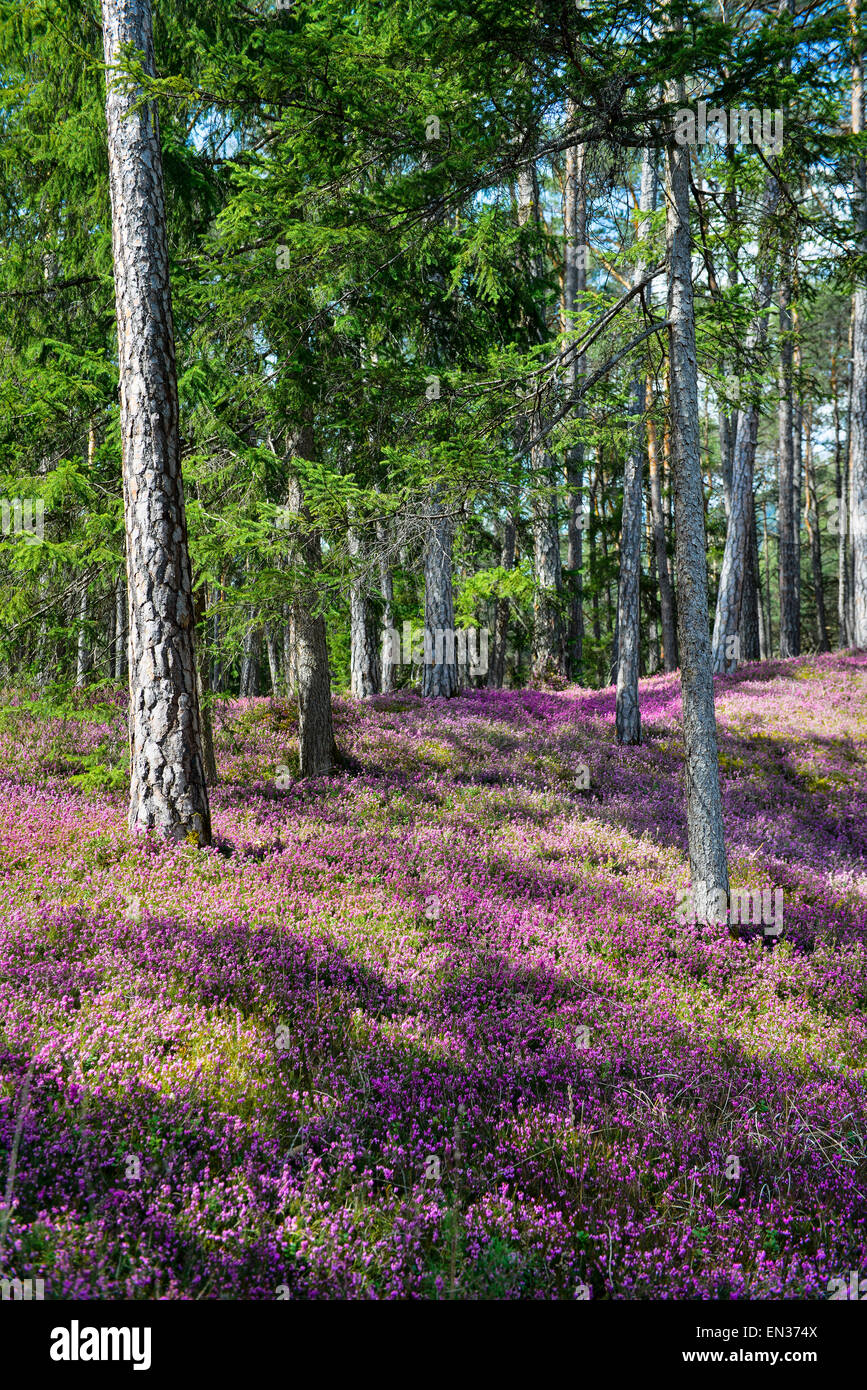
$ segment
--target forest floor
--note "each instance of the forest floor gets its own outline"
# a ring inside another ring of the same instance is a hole
[[[723,926],[677,925],[676,890],[688,883],[678,677],[660,675],[642,683],[643,746],[620,750],[614,742],[613,691],[477,692],[446,703],[401,693],[362,705],[335,700],[338,742],[361,762],[362,772],[277,788],[275,770],[295,757],[293,710],[269,699],[228,703],[216,709],[220,785],[212,791],[215,848],[130,841],[126,825],[124,695],[85,691],[63,710],[6,693],[0,715],[0,1277],[44,1277],[47,1298],[524,1297],[827,1297],[829,1280],[867,1271],[867,656],[833,655],[747,666],[716,688],[732,886],[784,889],[784,935],[766,950],[759,926],[736,941]],[[582,762],[590,768],[591,796],[577,786]]]

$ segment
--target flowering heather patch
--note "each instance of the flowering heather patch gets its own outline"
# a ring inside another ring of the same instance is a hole
[[[0,710],[0,1249],[1,1275],[45,1278],[46,1298],[523,1297],[661,1298],[827,1297],[829,1280],[867,1269],[867,1027],[867,658],[835,655],[751,665],[716,684],[724,805],[733,887],[783,887],[785,935],[768,950],[759,933],[675,922],[675,891],[687,883],[678,678],[662,675],[642,683],[643,746],[615,746],[613,691],[475,692],[446,703],[403,694],[335,705],[338,738],[362,771],[276,788],[276,766],[296,764],[293,709],[269,700],[234,702],[215,711],[221,785],[213,791],[214,849],[128,839],[124,792],[86,790],[81,777],[124,765],[125,701],[81,697],[77,717],[50,719],[16,696]],[[576,785],[580,765],[590,768],[589,792]]]

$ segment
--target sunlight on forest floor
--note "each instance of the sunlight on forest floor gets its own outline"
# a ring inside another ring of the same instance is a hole
[[[452,701],[425,701],[404,692],[365,705],[335,700],[337,742],[361,762],[362,772],[275,787],[276,766],[292,762],[296,723],[291,706],[266,699],[217,704],[215,722],[221,784],[211,792],[216,845],[208,851],[128,839],[125,786],[125,695],[85,692],[61,715],[7,692],[0,714],[3,812],[0,834],[0,1149],[16,1153],[10,1212],[0,1208],[3,1277],[44,1277],[47,1297],[573,1297],[583,1284],[593,1297],[825,1297],[829,1280],[867,1266],[865,1065],[867,1061],[867,656],[832,655],[748,666],[716,684],[724,801],[732,886],[784,889],[784,936],[767,951],[757,930],[735,941],[724,927],[676,924],[675,891],[688,883],[678,676],[642,682],[643,746],[614,745],[614,691],[477,691]],[[580,764],[589,766],[591,795],[575,790]]]

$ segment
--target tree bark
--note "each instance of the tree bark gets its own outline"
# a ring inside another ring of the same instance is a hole
[[[121,682],[126,672],[127,660],[127,606],[125,581],[122,575],[118,575],[115,584],[115,633],[114,666],[113,674],[115,682]]]
[[[288,507],[300,517],[294,553],[301,574],[293,600],[293,620],[299,708],[299,761],[302,778],[331,774],[342,762],[334,738],[331,702],[331,683],[325,620],[316,610],[318,581],[322,568],[321,539],[305,501],[300,477],[292,468],[292,458],[313,458],[313,432],[311,424],[304,424],[290,448],[288,495]]]
[[[369,698],[380,691],[380,662],[373,614],[367,591],[363,562],[364,550],[360,536],[351,526],[348,533],[348,552],[352,569],[350,577],[350,687],[352,695],[360,699]]]
[[[853,642],[858,649],[867,648],[867,285],[862,272],[854,289],[852,313],[852,364],[850,442],[850,474],[851,506]],[[861,20],[859,0],[848,0],[852,54],[851,125],[853,135],[863,134],[865,127],[863,57],[858,29]],[[867,162],[862,155],[854,161],[854,215],[857,246],[861,255],[867,254]]]
[[[686,769],[686,804],[691,879],[697,907],[706,912],[709,893],[724,893],[728,899],[729,884],[722,813],[707,600],[706,539],[698,431],[698,404],[694,301],[692,287],[689,188],[689,146],[678,146],[672,139],[668,146],[667,230],[669,273],[670,434],[674,488],[678,621]],[[672,82],[669,99],[683,105],[683,81]]]
[[[532,669],[534,681],[565,680],[566,674],[564,639],[560,609],[562,579],[557,499],[557,479],[554,463],[544,443],[530,444],[530,456],[534,558],[534,623]],[[531,166],[520,171],[518,185],[518,213],[521,226],[533,221],[537,228],[539,222],[538,195],[535,168]],[[534,409],[527,423],[531,440],[542,431],[541,413]],[[542,315],[533,333],[537,341],[543,341]],[[533,273],[541,279],[542,265],[537,262]]]
[[[821,543],[813,452],[812,421],[813,405],[810,401],[805,414],[805,482],[806,498],[805,521],[811,550],[811,566],[816,614],[817,647],[820,652],[831,651],[828,637],[822,566]]]
[[[625,463],[618,591],[616,701],[616,737],[619,744],[634,745],[641,743],[641,727],[639,701],[640,635],[640,587],[644,444],[646,432],[644,418],[646,392],[643,362],[633,385],[633,414],[637,422]],[[655,210],[657,181],[655,153],[645,148],[642,163],[637,228],[638,239],[644,237],[644,218]],[[638,285],[645,276],[644,257],[638,257],[633,273],[633,283]]]
[[[791,304],[791,278],[784,254],[781,276],[779,307],[780,345],[779,395],[778,532],[779,556],[780,657],[798,656],[800,650],[800,582],[797,537],[798,519],[795,509],[795,470],[793,356]]]
[[[673,598],[667,548],[665,521],[662,499],[660,461],[655,422],[649,412],[647,424],[648,465],[650,489],[651,520],[659,594],[664,668],[667,673],[677,669],[677,648]],[[648,392],[653,388],[648,377]]]
[[[440,489],[435,487],[430,493],[424,561],[425,589],[425,618],[424,657],[422,675],[422,696],[452,698],[459,690],[454,627],[454,607],[452,573],[453,522],[444,505]]]
[[[735,670],[738,663],[737,651],[745,584],[749,571],[752,581],[748,612],[751,648],[755,636],[754,660],[758,653],[756,602],[756,575],[753,569],[752,534],[754,527],[753,473],[759,418],[757,370],[755,361],[766,341],[768,313],[772,298],[770,226],[780,195],[779,182],[770,175],[765,182],[759,225],[759,263],[756,312],[747,337],[746,363],[753,376],[749,399],[741,404],[732,470],[725,548],[718,590],[713,637],[713,669],[718,672]]]
[[[209,664],[206,645],[207,619],[205,586],[203,582],[194,593],[194,607],[197,641],[196,661],[197,667],[197,693],[201,713],[203,761],[208,785],[217,785],[218,775],[215,756],[210,698]]]
[[[388,535],[385,523],[377,522],[378,561],[380,590],[383,605],[382,616],[382,625],[385,633],[391,632],[395,625],[393,576],[388,554]],[[383,693],[391,693],[394,688],[394,672],[395,664],[390,642],[385,642],[381,658],[380,686]]]
[[[145,72],[155,73],[150,0],[102,0],[104,55],[108,71],[106,108],[119,357],[120,405],[130,621],[130,829],[152,829],[171,840],[193,836],[199,844],[209,844],[211,833],[197,692],[190,567],[180,461],[177,389],[159,129],[155,102],[138,102],[140,94],[112,76],[124,43],[141,53]]]
[[[502,688],[505,680],[510,614],[510,602],[507,596],[499,596],[495,603],[493,653],[489,671],[488,685],[492,688]],[[516,551],[517,518],[513,514],[504,525],[501,555],[501,567],[508,572],[514,568]]]
[[[584,444],[579,440],[566,451],[567,520],[567,583],[569,602],[566,642],[566,664],[569,677],[580,684],[583,679],[584,616],[583,611],[583,500]],[[587,217],[584,146],[576,145],[567,149],[564,194],[564,276],[562,310],[562,327],[565,332],[572,326],[572,316],[580,307],[586,291],[586,227]],[[564,378],[564,389],[567,396],[574,394],[578,379],[586,373],[586,354],[570,356]],[[576,420],[584,417],[583,403],[576,411]]]

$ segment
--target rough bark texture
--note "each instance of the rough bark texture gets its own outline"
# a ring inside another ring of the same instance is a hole
[[[348,549],[352,571],[350,579],[350,692],[357,698],[368,698],[380,691],[380,661],[373,612],[367,591],[363,563],[363,546],[357,531],[351,528],[348,534]]]
[[[439,491],[436,487],[430,494],[424,562],[425,582],[425,646],[422,676],[422,696],[451,698],[458,693],[459,686],[454,637],[454,607],[452,577],[453,523]],[[436,645],[437,632],[443,634],[441,646]],[[446,639],[451,634],[451,643]]]
[[[210,815],[205,779],[197,689],[190,568],[179,450],[178,407],[160,140],[155,103],[145,102],[133,109],[139,94],[115,83],[113,71],[124,43],[142,53],[145,71],[154,73],[150,0],[102,0],[104,55],[108,71],[106,108],[119,357],[120,404],[129,601],[131,829],[152,829],[171,839],[193,836],[201,845],[211,842]]]
[[[784,260],[780,289],[779,323],[780,327],[778,501],[780,636],[780,656],[785,657],[797,656],[800,651],[800,582],[797,537],[798,518],[795,508],[795,462],[792,322],[791,313],[791,282],[788,268]]]
[[[292,456],[311,460],[313,456],[313,429],[308,425],[300,430],[290,449],[288,495],[288,508],[299,517],[298,532],[292,552],[299,571],[292,605],[299,714],[299,761],[302,778],[325,775],[335,770],[341,761],[334,739],[331,703],[331,682],[324,617],[316,611],[317,579],[322,567],[321,540],[304,500],[302,485],[298,474],[292,471]]]
[[[689,855],[693,890],[698,898],[710,891],[728,892],[729,886],[723,828],[708,616],[704,506],[699,452],[697,370],[689,218],[689,148],[670,142],[668,149],[667,231],[669,270],[670,437],[674,488],[678,621],[686,767],[685,772]],[[684,104],[683,82],[671,83],[670,100]]]
[[[748,518],[748,542],[739,627],[740,659],[744,661],[757,661],[760,656],[760,579],[754,496],[751,489]]]
[[[756,398],[757,384],[753,383],[749,399],[739,411],[737,438],[733,457],[725,548],[719,583],[713,638],[713,667],[716,672],[735,671],[738,661],[736,640],[740,635],[742,606],[746,579],[751,577],[751,591],[747,608],[750,643],[758,652],[758,628],[756,611],[756,576],[753,566],[751,529],[754,525],[753,474],[760,408]],[[756,312],[747,336],[746,357],[748,364],[760,353],[767,336],[767,318],[772,296],[771,261],[769,241],[770,223],[779,200],[780,191],[777,179],[770,175],[765,182],[759,231],[760,259],[758,276]]]

